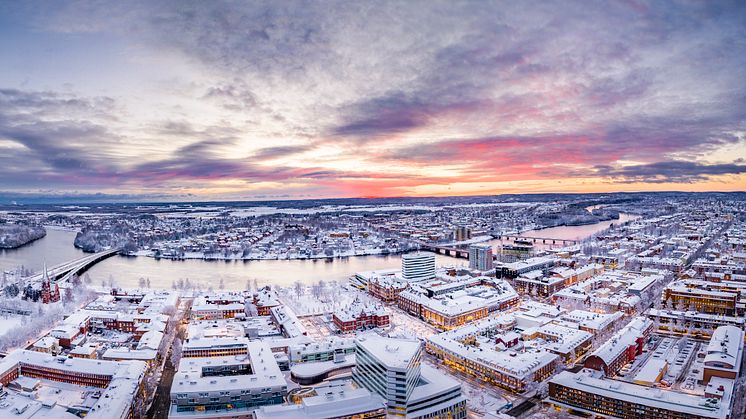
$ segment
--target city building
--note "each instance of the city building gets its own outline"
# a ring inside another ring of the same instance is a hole
[[[423,346],[420,341],[382,337],[374,333],[365,333],[356,338],[356,353],[357,363],[353,371],[353,379],[355,383],[384,398],[386,402],[388,415],[392,417],[419,418],[449,417],[456,419],[466,418],[466,400],[462,393],[460,384],[425,365],[421,365]]]
[[[731,325],[743,329],[746,323],[746,319],[742,317],[738,317],[714,314],[701,313],[696,311],[686,311],[666,309],[660,309],[650,308],[645,314],[657,323],[660,332],[709,338],[718,327],[726,325]]]
[[[317,362],[333,361],[336,354],[354,355],[355,351],[355,342],[354,338],[330,337],[322,342],[309,342],[296,345],[290,347],[288,352],[290,361],[294,363]]]
[[[625,316],[620,312],[606,313],[599,313],[582,310],[574,310],[561,316],[561,320],[577,324],[579,329],[592,333],[594,336],[605,332],[611,330],[616,323]]]
[[[245,303],[245,299],[242,295],[235,293],[229,294],[214,294],[197,297],[194,301],[191,310],[191,315],[193,320],[204,320],[225,319],[245,316],[246,308]]]
[[[334,325],[339,331],[344,333],[373,328],[384,328],[390,325],[389,315],[385,311],[384,307],[379,304],[366,303],[357,297],[349,306],[335,310],[332,317]]]
[[[59,402],[68,409],[72,409],[91,419],[129,419],[144,413],[137,408],[144,398],[143,391],[143,381],[146,371],[145,363],[137,361],[129,361],[117,362],[50,355],[46,353],[24,350],[15,350],[0,361],[0,383],[4,388],[19,387],[26,401],[13,417],[31,408],[30,413],[38,413],[38,418],[43,417],[42,411],[36,408],[34,399],[44,408],[54,407]],[[98,398],[88,403],[82,402],[85,393],[90,392],[90,388],[98,388]],[[46,397],[64,391],[74,402],[57,399],[47,402]],[[54,410],[48,410],[50,417],[57,417]],[[60,388],[54,383],[64,383]],[[5,414],[0,409],[0,417]],[[32,384],[23,384],[27,382],[35,382]]]
[[[559,356],[540,347],[527,347],[517,351],[501,342],[490,343],[493,335],[507,335],[516,326],[513,313],[506,313],[497,317],[485,319],[465,326],[428,337],[426,346],[427,352],[441,360],[445,365],[458,371],[466,372],[491,384],[519,393],[524,392],[530,383],[543,381],[553,373],[559,361]],[[508,335],[505,340],[513,341]]]
[[[492,246],[488,244],[476,244],[469,246],[469,268],[481,271],[488,271],[493,269],[493,261]]]
[[[502,244],[499,249],[498,255],[498,260],[503,263],[513,263],[530,258],[536,253],[534,246],[530,243],[522,243],[517,242],[510,244]]]
[[[282,404],[287,393],[287,383],[269,345],[265,341],[246,342],[245,349],[242,355],[202,358],[183,357],[174,376],[170,394],[171,402],[169,418],[251,418],[254,410],[260,406],[278,404]]]
[[[347,386],[330,386],[321,388],[315,390],[316,395],[303,398],[299,404],[294,404],[263,406],[253,412],[253,419],[384,419],[386,415],[386,407],[385,400],[379,395],[371,392],[364,388],[358,388],[354,389]]]
[[[479,285],[444,293],[436,293],[425,287],[414,286],[409,290],[400,293],[398,303],[399,307],[411,314],[415,315],[430,323],[444,329],[451,329],[486,317],[492,312],[509,310],[517,306],[520,302],[518,294],[505,280],[492,281],[492,286]]]
[[[395,302],[398,298],[399,293],[407,289],[408,283],[395,274],[390,275],[378,275],[367,278],[367,289],[369,293],[385,302]]]
[[[720,326],[714,332],[707,347],[704,360],[703,377],[703,382],[709,382],[712,377],[724,378],[734,380],[737,378],[742,363],[744,340],[744,331],[734,326]]]
[[[409,283],[423,281],[435,278],[435,254],[426,252],[405,253],[402,257],[402,278]]]
[[[703,313],[731,316],[742,315],[746,301],[742,301],[742,291],[746,290],[746,283],[742,284],[725,282],[714,282],[695,280],[681,280],[670,283],[663,291],[663,302],[665,307],[677,310],[692,310]]]
[[[585,354],[591,347],[593,335],[589,332],[577,328],[572,324],[563,324],[553,322],[537,327],[529,328],[522,331],[521,335],[527,346],[535,346],[560,356],[561,360],[569,364],[574,362]]]
[[[269,316],[272,308],[282,305],[281,304],[278,297],[275,292],[270,287],[265,287],[256,292],[253,296],[252,304],[257,308],[258,316]]]
[[[231,338],[225,337],[210,338],[190,337],[185,340],[182,347],[182,355],[184,358],[201,357],[210,357],[233,356],[246,354],[250,342],[248,338],[244,337],[235,337]]]
[[[540,270],[535,270],[521,274],[512,281],[517,292],[533,296],[547,297],[565,287],[565,279],[558,276],[545,276],[544,272]]]
[[[553,256],[543,256],[541,257],[536,257],[509,263],[506,263],[496,269],[496,274],[498,278],[514,279],[520,275],[529,272],[538,270],[546,274],[559,262],[559,259]]]
[[[625,365],[633,360],[642,353],[645,340],[650,334],[653,328],[653,323],[648,318],[642,317],[636,317],[630,323],[615,334],[606,342],[588,356],[584,363],[584,367],[592,369],[602,371],[608,376],[613,376]]]
[[[453,235],[454,240],[458,242],[469,240],[472,238],[472,230],[468,227],[463,225],[459,225],[454,228]]]
[[[559,409],[581,412],[587,414],[599,414],[605,417],[636,418],[676,418],[699,419],[734,419],[738,416],[730,415],[729,408],[732,402],[730,393],[723,399],[667,390],[606,378],[599,372],[584,370],[576,374],[565,370],[549,380],[549,402]]]
[[[650,295],[655,288],[666,281],[666,276],[657,271],[629,272],[631,271],[607,271],[601,274],[579,282],[564,288],[552,294],[552,301],[569,309],[587,309],[607,313],[622,311],[628,314],[642,314],[637,311],[644,305],[643,300],[647,301],[655,296]]]

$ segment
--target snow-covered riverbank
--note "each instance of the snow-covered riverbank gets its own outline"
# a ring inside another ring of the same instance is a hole
[[[152,250],[141,250],[127,254],[130,256],[135,256],[148,257],[157,259],[180,260],[213,260],[236,261],[285,260],[298,260],[329,259],[344,258],[360,256],[394,255],[408,252],[412,249],[394,251],[379,249],[357,249],[339,252],[337,251],[331,255],[321,254],[309,255],[291,254],[287,253],[283,254],[268,253],[264,254],[244,256],[240,254],[206,254],[202,252],[185,252],[179,255],[163,254],[158,254]]]

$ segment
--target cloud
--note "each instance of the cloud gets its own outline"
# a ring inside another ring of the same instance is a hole
[[[302,153],[313,149],[312,144],[304,144],[306,145],[284,146],[280,146],[261,148],[252,154],[252,159],[256,161],[269,160],[290,156]]]
[[[726,164],[704,164],[686,161],[662,161],[643,165],[633,165],[618,167],[599,165],[594,168],[598,175],[617,182],[632,183],[693,183],[708,180],[711,176],[734,175],[746,174],[746,166],[738,161]]]
[[[238,81],[231,84],[227,83],[216,86],[210,87],[204,95],[204,99],[210,99],[217,100],[225,109],[238,111],[251,109],[257,105],[257,96],[246,86],[242,82]]]
[[[49,48],[80,48],[95,58],[88,46],[104,44],[125,58],[122,69],[101,68],[123,76],[122,85],[138,88],[115,94],[85,94],[64,83],[63,73],[31,65],[27,71],[41,87],[21,89],[12,77],[0,78],[0,176],[16,188],[32,188],[44,183],[61,187],[169,189],[201,182],[207,187],[218,182],[298,182],[312,190],[366,195],[415,190],[422,185],[440,185],[445,191],[453,183],[473,183],[474,191],[486,182],[536,180],[551,182],[563,178],[602,176],[612,183],[646,178],[645,167],[656,182],[704,182],[717,174],[700,160],[722,149],[742,146],[746,123],[746,10],[744,2],[640,2],[590,3],[584,1],[530,2],[377,2],[371,5],[346,2],[127,2],[69,2],[48,6],[45,2],[13,7],[7,31],[30,24],[29,32],[63,39]],[[678,172],[660,162],[694,165]]]
[[[7,148],[0,158],[0,175],[10,184],[22,184],[46,181],[50,176],[67,177],[69,181],[87,183],[100,176],[113,175],[101,160],[110,158],[107,147],[121,139],[107,129],[104,124],[80,118],[84,116],[105,122],[116,121],[114,100],[108,97],[86,98],[49,92],[33,92],[2,88],[0,92],[0,138],[14,145]]]

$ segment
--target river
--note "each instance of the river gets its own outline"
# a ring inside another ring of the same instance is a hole
[[[174,281],[187,278],[207,288],[211,286],[217,289],[222,279],[225,289],[237,290],[245,288],[247,281],[256,280],[259,285],[270,284],[289,285],[297,281],[311,283],[319,281],[343,281],[356,272],[400,267],[400,255],[383,256],[361,256],[335,259],[236,261],[169,260],[140,257],[114,256],[95,265],[87,272],[95,286],[113,279],[116,285],[124,287],[137,287],[140,278],[149,278],[153,288],[170,288]],[[21,265],[33,271],[39,271],[44,264],[53,265],[84,256],[86,254],[72,245],[76,232],[48,228],[45,237],[20,248],[0,251],[0,270],[9,270]],[[582,226],[564,226],[524,232],[521,236],[579,239],[608,228],[610,224],[628,221],[636,217],[621,213],[620,219]],[[436,254],[436,263],[440,265],[467,265],[466,260]],[[492,240],[493,247],[501,244],[501,240]]]
[[[586,238],[593,234],[604,230],[608,228],[613,224],[618,225],[630,221],[636,220],[640,217],[632,214],[620,213],[620,219],[604,221],[598,223],[585,225],[573,226],[562,226],[531,230],[518,234],[522,237],[534,237],[549,238],[569,240],[578,240]],[[488,242],[496,248],[507,241],[496,239]],[[550,248],[550,244],[545,246],[538,241],[534,246]],[[558,244],[554,247],[562,246],[562,244]]]

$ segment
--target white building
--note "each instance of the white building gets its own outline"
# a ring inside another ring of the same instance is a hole
[[[328,419],[346,417],[383,417],[385,413],[385,401],[382,397],[363,388],[352,389],[345,386],[316,389],[317,396],[303,397],[301,404],[290,404],[271,406],[264,406],[254,412],[254,419]]]
[[[403,279],[409,282],[417,282],[435,278],[435,254],[431,253],[416,252],[402,255],[402,273]]]
[[[420,341],[382,337],[374,333],[360,335],[356,340],[356,349],[357,365],[353,370],[353,380],[359,385],[383,397],[387,401],[388,416],[411,418],[450,417],[455,419],[466,418],[465,398],[461,393],[461,385],[456,381],[443,375],[430,367],[421,364],[423,346]]]
[[[282,404],[287,393],[287,383],[279,367],[276,359],[269,345],[264,342],[257,341],[247,343],[247,355],[233,356],[193,358],[182,358],[171,387],[171,407],[168,418],[183,418],[215,419],[220,418],[251,417],[251,412],[259,406],[275,404]]]

